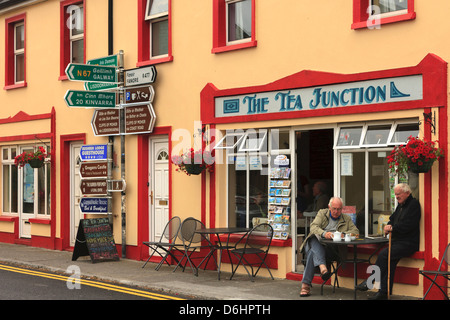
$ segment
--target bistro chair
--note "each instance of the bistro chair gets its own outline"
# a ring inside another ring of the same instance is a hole
[[[205,228],[204,224],[200,221],[194,218],[186,218],[181,225],[179,236],[181,238],[183,245],[184,253],[182,257],[179,261],[177,266],[174,271],[183,264],[183,259],[187,259],[182,267],[184,272],[187,262],[189,264],[195,276],[198,276],[198,269],[205,261],[205,270],[211,256],[212,256],[217,266],[217,262],[214,253],[217,248],[211,242],[208,235],[196,233],[196,230],[203,229]],[[203,249],[209,249],[209,251],[205,257],[199,256],[195,256],[195,253]],[[199,264],[195,265],[193,261],[195,259],[200,259],[203,258]]]
[[[269,251],[273,236],[273,229],[269,224],[264,223],[254,227],[248,234],[243,236],[236,244],[236,248],[230,252],[239,259],[235,269],[232,272],[230,279],[231,280],[240,265],[243,265],[252,282],[254,282],[254,279],[262,266],[264,265],[269,272],[272,279],[274,279],[270,270],[265,261]],[[243,248],[237,248],[238,245],[245,241]],[[251,267],[251,274],[249,271],[247,267]],[[248,259],[253,255],[255,259]]]
[[[178,263],[178,260],[175,256],[172,251],[175,250],[182,252],[177,248],[182,245],[175,243],[176,239],[179,233],[181,225],[181,219],[176,216],[169,220],[165,227],[162,235],[159,241],[149,242],[143,242],[143,244],[149,247],[153,251],[147,260],[142,267],[143,269],[148,262],[153,256],[156,252],[162,259],[156,267],[155,270],[159,270],[165,261],[170,267],[170,264],[167,258],[170,256]]]
[[[450,278],[450,272],[448,269],[450,262],[450,242],[446,248],[443,255],[438,268],[436,271],[423,270],[419,270],[419,273],[431,281],[431,285],[430,286],[423,297],[423,301],[425,299],[431,289],[434,285],[441,291],[446,299],[450,300],[447,293],[449,286],[443,285],[438,284],[437,279],[441,277],[446,279],[445,284]],[[441,267],[443,266],[444,262],[447,263],[447,271],[441,271]],[[447,290],[443,290],[444,287]]]

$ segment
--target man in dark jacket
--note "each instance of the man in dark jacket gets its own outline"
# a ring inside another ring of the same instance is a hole
[[[412,197],[409,185],[402,183],[395,186],[394,191],[398,205],[384,229],[385,234],[389,233],[392,238],[391,242],[390,281],[390,292],[392,292],[393,282],[396,267],[400,259],[411,255],[419,250],[420,236],[420,228],[421,210],[419,201]],[[376,300],[382,300],[387,298],[388,262],[388,248],[383,248],[378,256],[376,264],[380,269],[381,276],[380,283],[380,288],[377,294],[369,299]],[[367,283],[365,281],[356,288],[363,291],[367,290]]]

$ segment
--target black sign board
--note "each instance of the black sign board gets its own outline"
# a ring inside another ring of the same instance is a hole
[[[116,248],[108,218],[99,218],[95,219],[81,219],[79,225],[75,244],[73,252],[72,261],[76,261],[78,257],[89,255],[93,263],[98,262],[112,260],[119,260],[119,256]]]

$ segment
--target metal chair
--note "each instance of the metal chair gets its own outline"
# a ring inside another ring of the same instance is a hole
[[[436,271],[424,270],[419,270],[419,273],[428,279],[432,282],[430,286],[423,297],[423,301],[424,300],[434,285],[441,291],[446,299],[450,300],[446,290],[450,287],[445,285],[440,285],[437,281],[438,277],[442,277],[449,281],[450,279],[450,271],[448,270],[448,266],[450,263],[450,242],[446,248],[443,255],[438,268]],[[447,271],[441,271],[441,267],[443,266],[445,260],[447,264]],[[443,288],[447,288],[444,292]]]
[[[205,269],[212,255],[217,267],[217,262],[215,257],[213,254],[217,248],[211,242],[208,235],[196,233],[196,230],[200,229],[205,228],[204,224],[200,221],[194,218],[186,218],[181,225],[179,236],[183,243],[184,253],[182,257],[179,261],[174,271],[180,266],[181,266],[184,258],[187,259],[182,267],[184,272],[187,263],[189,263],[194,275],[198,277],[198,268],[206,261],[204,269]],[[209,249],[208,254],[204,257],[200,256],[196,258],[193,253],[199,252],[197,250],[205,249]],[[201,262],[197,265],[194,264],[193,259],[199,259],[203,258]]]
[[[182,252],[177,248],[183,245],[175,243],[180,230],[181,224],[181,219],[176,216],[169,220],[165,227],[162,235],[159,241],[149,242],[143,242],[143,244],[149,247],[153,251],[147,260],[142,267],[143,269],[148,262],[153,256],[156,252],[162,259],[156,267],[155,270],[159,270],[163,263],[166,262],[170,267],[170,263],[167,259],[170,255],[176,262],[178,264],[178,260],[175,256],[172,251],[175,250]]]
[[[242,264],[251,280],[253,282],[261,267],[264,265],[269,272],[272,279],[274,279],[270,270],[265,261],[269,251],[273,236],[273,229],[269,224],[265,223],[256,226],[239,240],[236,244],[236,248],[230,252],[239,259],[235,269],[232,272],[230,279],[232,279],[240,264]],[[237,248],[238,245],[245,240],[245,245],[241,248]],[[255,260],[250,261],[249,256],[254,256]],[[248,269],[247,266],[251,268],[251,274]],[[254,270],[257,266],[256,273]]]

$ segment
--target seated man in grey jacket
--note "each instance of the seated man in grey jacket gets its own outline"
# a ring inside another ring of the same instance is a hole
[[[336,231],[343,233],[350,233],[355,235],[359,234],[359,231],[348,215],[342,213],[343,202],[341,198],[337,197],[334,197],[329,200],[328,209],[319,210],[317,215],[310,227],[310,232],[300,248],[300,252],[304,250],[306,262],[303,274],[302,285],[300,296],[305,297],[310,295],[311,283],[314,276],[314,270],[317,265],[320,269],[321,276],[324,281],[329,279],[331,275],[326,265],[327,252],[326,247],[319,242],[318,238],[332,239],[332,234]]]

